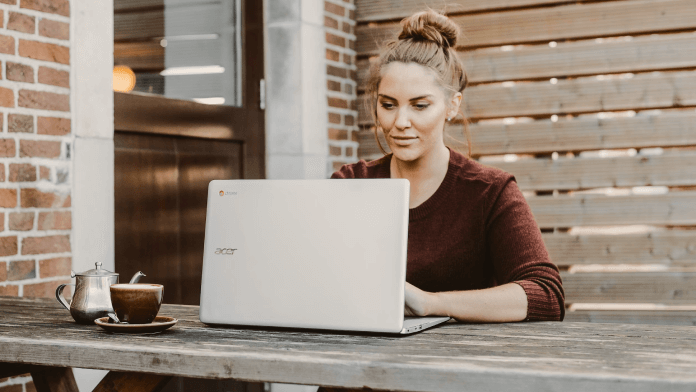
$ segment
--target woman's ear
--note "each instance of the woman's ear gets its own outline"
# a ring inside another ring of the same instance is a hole
[[[447,114],[447,118],[452,118],[456,117],[457,114],[461,105],[462,99],[463,97],[461,92],[456,92],[455,95],[454,93],[450,102],[450,109]]]

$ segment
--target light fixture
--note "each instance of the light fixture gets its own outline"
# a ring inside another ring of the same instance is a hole
[[[123,65],[116,65],[113,70],[113,90],[119,92],[129,92],[133,90],[135,86],[136,82],[136,75],[130,67]]]

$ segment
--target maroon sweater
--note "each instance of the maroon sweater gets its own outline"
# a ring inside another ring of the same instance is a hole
[[[446,175],[436,192],[426,201],[409,211],[407,263],[407,281],[422,290],[435,292],[483,289],[512,282],[519,284],[527,294],[528,304],[527,321],[562,320],[564,316],[564,293],[558,269],[551,261],[530,208],[518,187],[514,176],[499,169],[485,166],[450,149],[450,160]],[[392,153],[369,163],[362,160],[356,163],[342,166],[331,178],[343,179],[358,178],[390,178],[390,164]]]

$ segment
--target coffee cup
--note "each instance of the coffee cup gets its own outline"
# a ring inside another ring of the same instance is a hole
[[[110,290],[112,306],[119,320],[123,322],[127,322],[131,324],[145,324],[152,323],[156,316],[162,303],[163,295],[163,286],[158,284],[138,283],[133,284],[115,284],[110,286]]]

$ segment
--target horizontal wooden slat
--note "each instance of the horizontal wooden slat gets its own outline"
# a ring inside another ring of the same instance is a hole
[[[563,287],[565,291],[566,304],[577,303],[648,303],[671,304],[691,304],[696,303],[696,272],[628,272],[606,273],[579,273],[573,274],[562,272]]]
[[[567,80],[559,80],[556,85],[548,82],[526,82],[508,86],[502,84],[473,86],[465,91],[465,112],[471,119],[494,118],[524,116],[542,116],[556,114],[580,113],[659,108],[666,108],[696,105],[696,72],[675,72],[673,73],[656,73],[638,74],[631,78],[616,78],[601,80],[592,77]]]
[[[512,124],[494,123],[471,124],[470,128],[472,140],[472,151],[474,156],[522,153],[549,153],[554,152],[630,148],[685,146],[696,145],[696,111],[681,111],[665,112],[659,115],[640,115],[633,117],[621,117],[600,119],[594,116],[580,117],[570,120],[560,119],[556,122],[545,120]],[[364,159],[381,155],[374,138],[373,130],[363,130],[358,133],[359,146],[358,156]],[[445,142],[452,147],[461,148],[466,144],[462,125],[453,124],[445,128],[446,137]]]
[[[165,3],[165,0],[114,0],[113,2],[114,12],[116,13],[128,10],[129,11],[146,8],[160,7],[164,7]]]
[[[164,69],[164,53],[165,49],[157,41],[145,41],[141,42],[114,42],[114,63],[117,65],[126,65],[136,71],[143,70],[149,70],[160,71]]]
[[[552,261],[557,265],[564,266],[583,264],[656,264],[691,265],[696,264],[696,230],[668,230],[657,232],[638,234],[606,235],[570,235],[562,233],[548,234],[541,234]]]
[[[571,5],[496,13],[456,16],[452,18],[462,29],[463,37],[457,46],[468,47],[493,46],[534,42],[546,42],[554,40],[590,38],[604,36],[615,36],[667,31],[686,30],[696,28],[696,9],[693,5],[693,0],[681,0],[649,1],[616,1]],[[368,55],[377,53],[387,40],[394,39],[401,29],[398,23],[386,24],[361,24],[356,29],[356,49],[359,55]]]
[[[520,188],[524,190],[571,190],[606,187],[661,186],[687,186],[696,185],[696,152],[690,151],[683,151],[653,156],[638,155],[629,157],[595,158],[572,158],[560,157],[556,160],[548,159],[525,159],[514,162],[486,162],[487,165],[499,168],[515,175]]]
[[[650,224],[659,225],[696,225],[696,191],[684,191],[658,195],[605,196],[595,194],[548,196],[534,196],[527,199],[539,227],[566,227],[581,226],[614,225]]]
[[[526,46],[510,51],[488,48],[458,53],[466,69],[470,83],[496,82],[545,78],[649,71],[690,68],[696,67],[696,34],[686,33],[655,36],[636,37],[629,41],[617,40],[598,43],[593,40],[561,43],[554,47],[543,45]],[[358,72],[358,86],[360,90],[365,89],[369,71],[369,59],[362,59],[357,62]]]
[[[570,3],[574,3],[578,1],[556,0],[458,0],[451,1],[433,0],[356,0],[356,17],[358,22],[366,22],[396,19],[400,19],[427,8],[431,8],[439,12],[445,12],[449,14],[472,12],[478,12],[544,5]]]
[[[134,13],[114,14],[114,40],[118,41],[147,39],[155,37],[162,37],[165,35],[164,22],[164,14],[162,10]]]
[[[581,310],[579,311],[566,312],[564,321],[569,322],[619,323],[624,324],[649,324],[672,325],[696,325],[696,311],[677,311],[655,310],[614,310],[610,311],[602,310]]]

